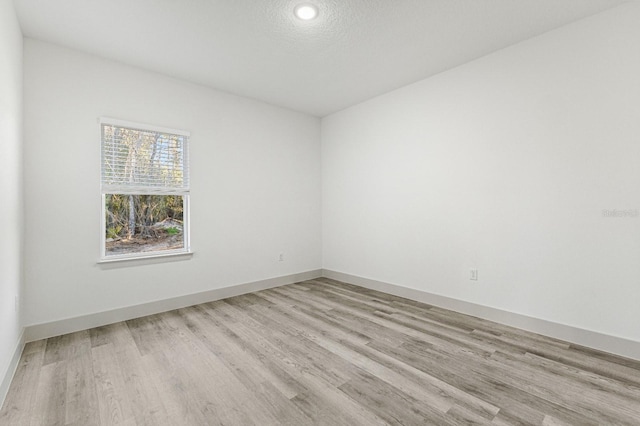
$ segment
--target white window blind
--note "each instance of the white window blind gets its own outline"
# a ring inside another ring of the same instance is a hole
[[[149,193],[169,195],[174,194],[189,194],[189,184],[188,146],[189,136],[188,132],[150,127],[108,119],[101,119],[102,156],[102,193],[132,194]]]

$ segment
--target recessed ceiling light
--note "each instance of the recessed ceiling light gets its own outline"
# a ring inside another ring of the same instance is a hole
[[[316,18],[318,14],[318,9],[315,5],[311,4],[301,4],[294,7],[294,12],[297,17],[302,20],[311,20]]]

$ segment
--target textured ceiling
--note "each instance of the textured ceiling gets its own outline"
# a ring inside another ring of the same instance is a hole
[[[321,15],[314,21],[301,21],[293,16],[294,6],[307,0],[15,0],[24,35],[51,42],[230,92],[319,116],[325,115],[410,83],[420,80],[510,45],[625,2],[621,0],[309,0],[318,6]]]

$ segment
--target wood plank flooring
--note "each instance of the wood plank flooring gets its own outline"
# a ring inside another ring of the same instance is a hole
[[[473,424],[498,425],[640,425],[640,363],[435,307],[327,279],[317,279],[30,343],[26,347],[0,416],[0,425],[323,425],[450,425]]]

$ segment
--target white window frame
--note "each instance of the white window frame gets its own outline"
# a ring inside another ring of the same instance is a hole
[[[103,186],[102,173],[103,138],[102,129],[103,125],[109,125],[131,129],[184,136],[188,138],[183,147],[183,159],[185,166],[185,172],[189,175],[189,150],[190,132],[183,130],[174,129],[152,125],[104,117],[98,118],[98,126],[100,145],[100,180],[101,194],[100,247],[100,259],[98,263],[104,263],[140,259],[158,258],[172,256],[188,255],[192,254],[190,240],[190,184],[185,191],[175,194],[183,196],[183,229],[184,247],[180,249],[113,255],[106,256],[106,195],[112,193]],[[153,193],[153,190],[146,193]],[[141,192],[138,194],[143,194],[146,192]]]

